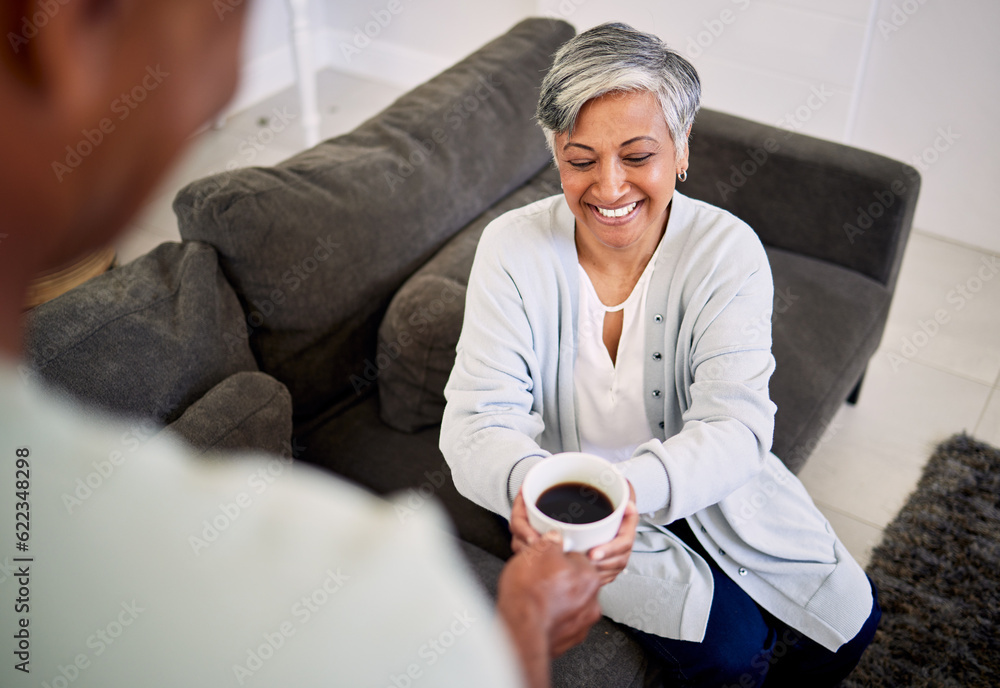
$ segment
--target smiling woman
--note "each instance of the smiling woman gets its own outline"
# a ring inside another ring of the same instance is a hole
[[[601,604],[606,616],[626,625],[676,685],[833,686],[852,669],[871,639],[880,614],[872,586],[792,473],[771,452],[775,409],[767,389],[775,365],[770,346],[774,288],[766,255],[755,231],[730,213],[677,193],[676,182],[688,178],[688,138],[700,101],[701,85],[694,67],[655,37],[622,24],[605,24],[582,33],[561,47],[543,83],[536,113],[558,167],[563,193],[500,216],[482,234],[469,280],[465,316],[454,369],[447,385],[440,444],[461,493],[509,519],[515,553],[524,550],[540,537],[527,520],[522,484],[528,470],[554,453],[583,451],[613,462],[630,483],[634,495],[615,539],[587,553],[602,576]],[[768,506],[747,516],[746,503],[765,496]]]

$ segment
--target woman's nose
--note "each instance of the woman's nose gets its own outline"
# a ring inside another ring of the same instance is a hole
[[[595,194],[599,199],[610,203],[621,198],[627,190],[627,177],[626,172],[621,165],[614,163],[607,163],[599,166],[595,183]]]

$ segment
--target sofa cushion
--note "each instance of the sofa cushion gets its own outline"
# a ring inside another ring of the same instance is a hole
[[[398,430],[409,432],[440,423],[445,405],[443,390],[455,361],[457,344],[463,320],[466,286],[479,239],[487,224],[504,213],[560,192],[558,170],[550,164],[529,182],[479,216],[452,239],[402,286],[393,298],[379,329],[379,345],[373,366],[365,371],[364,384],[378,378],[382,418],[385,423]]]
[[[291,397],[285,386],[267,374],[258,371],[236,373],[218,384],[185,410],[183,414],[166,428],[202,452],[213,451],[257,450],[292,458],[292,404]]]
[[[87,402],[112,411],[169,423],[218,383],[237,372],[258,368],[245,338],[246,324],[238,299],[219,268],[215,251],[209,245],[197,243],[166,243],[128,264],[111,270],[32,310],[27,316],[27,357],[31,373]]]
[[[287,385],[295,401],[297,422],[354,402],[365,392],[356,386],[375,355],[378,325],[395,290],[456,231],[538,171],[549,155],[533,116],[541,79],[557,46],[573,35],[572,26],[560,21],[535,19],[524,21],[462,61],[404,96],[350,133],[322,143],[274,167],[237,170],[198,181],[181,190],[174,203],[182,237],[206,241],[217,248],[223,268],[240,295],[252,329],[250,341],[262,369]]]
[[[770,382],[770,394],[777,407],[772,451],[792,470],[797,472],[827,431],[829,422],[864,372],[867,362],[878,346],[890,301],[890,291],[877,281],[841,266],[772,247],[765,247],[771,266],[775,288],[774,309],[772,319],[772,348],[777,366]]]

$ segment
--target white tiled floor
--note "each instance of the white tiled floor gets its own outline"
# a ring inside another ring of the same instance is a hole
[[[935,445],[955,432],[964,431],[1000,447],[1000,257],[957,245],[916,230],[910,237],[883,343],[870,364],[857,406],[843,406],[799,476],[849,548],[864,566],[883,529],[907,499]],[[229,167],[273,164],[304,148],[296,96],[291,89],[229,119],[223,128],[203,131],[119,245],[119,261],[127,262],[164,241],[180,240],[171,205],[174,195],[185,183]],[[321,135],[325,138],[349,131],[403,93],[398,88],[325,70],[319,74],[319,95],[322,114]]]
[[[897,512],[917,483],[923,466],[936,444],[960,430],[1000,447],[1000,257],[914,231],[908,243],[883,341],[869,366],[857,406],[843,406],[828,430],[826,441],[819,446],[799,476],[854,555],[865,564],[884,527]]]

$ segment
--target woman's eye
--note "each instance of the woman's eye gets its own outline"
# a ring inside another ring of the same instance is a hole
[[[585,169],[593,164],[593,161],[569,161],[570,165],[577,169]]]
[[[631,156],[624,158],[625,161],[632,164],[639,164],[644,162],[653,156],[651,154],[644,154],[646,155]]]

